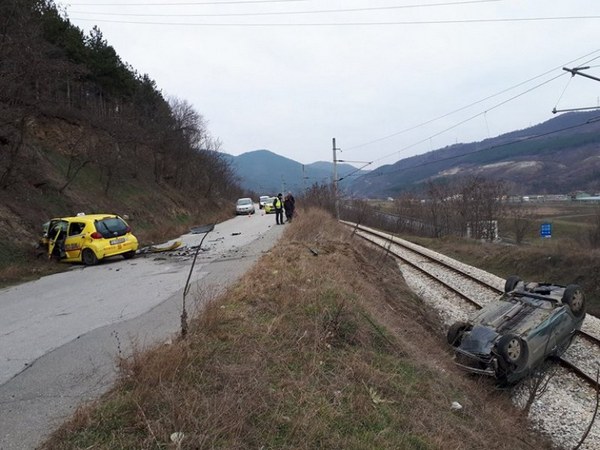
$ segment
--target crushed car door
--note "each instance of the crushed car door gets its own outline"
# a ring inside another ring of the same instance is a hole
[[[68,232],[64,247],[66,254],[67,259],[76,259],[80,257],[85,236],[83,233],[85,227],[85,223],[77,222],[71,222],[69,225]]]
[[[48,228],[48,258],[51,258],[53,255],[60,259],[65,257],[64,250],[64,241],[65,241],[68,224],[66,221],[60,220],[51,221]]]

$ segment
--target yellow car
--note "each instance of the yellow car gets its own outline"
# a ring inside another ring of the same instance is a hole
[[[269,197],[265,202],[263,207],[266,214],[273,213],[275,213],[275,209],[273,205],[273,203],[275,199],[275,197]]]
[[[120,216],[113,214],[99,214],[83,215],[72,217],[55,218],[50,220],[42,238],[40,242],[47,250],[48,258],[55,258],[64,262],[82,262],[86,265],[94,265],[104,258],[121,255],[126,259],[134,257],[139,245],[136,237],[132,234],[129,226]]]

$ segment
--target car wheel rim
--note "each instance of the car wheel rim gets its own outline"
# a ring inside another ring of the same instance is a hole
[[[519,358],[521,351],[521,347],[519,341],[515,339],[512,339],[509,343],[507,347],[507,354],[511,361],[515,361]]]
[[[574,311],[578,311],[582,308],[583,304],[583,295],[581,291],[576,291],[573,296],[572,299],[571,304]]]

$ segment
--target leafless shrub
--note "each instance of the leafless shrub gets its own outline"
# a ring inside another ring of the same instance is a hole
[[[547,360],[534,370],[521,383],[526,394],[526,401],[523,410],[525,415],[527,416],[534,402],[543,396],[547,391],[551,380],[553,379],[557,372],[557,365],[550,360]]]
[[[308,207],[317,207],[329,211],[333,214],[335,213],[335,196],[332,184],[319,184],[315,183],[304,192],[299,203]]]
[[[596,211],[592,225],[592,229],[588,231],[588,235],[589,243],[592,248],[600,248],[600,207],[596,207]]]
[[[526,237],[535,230],[535,225],[532,220],[533,214],[532,210],[521,203],[517,204],[512,204],[507,206],[505,215],[508,220],[508,227],[514,236],[515,242],[517,245],[521,245]]]

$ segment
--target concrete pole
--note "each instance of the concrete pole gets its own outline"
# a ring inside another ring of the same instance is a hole
[[[332,139],[333,153],[333,187],[334,191],[335,209],[336,219],[338,220],[340,219],[339,208],[338,183],[337,164],[337,160],[336,151],[338,150],[336,147],[336,139],[334,138]]]

